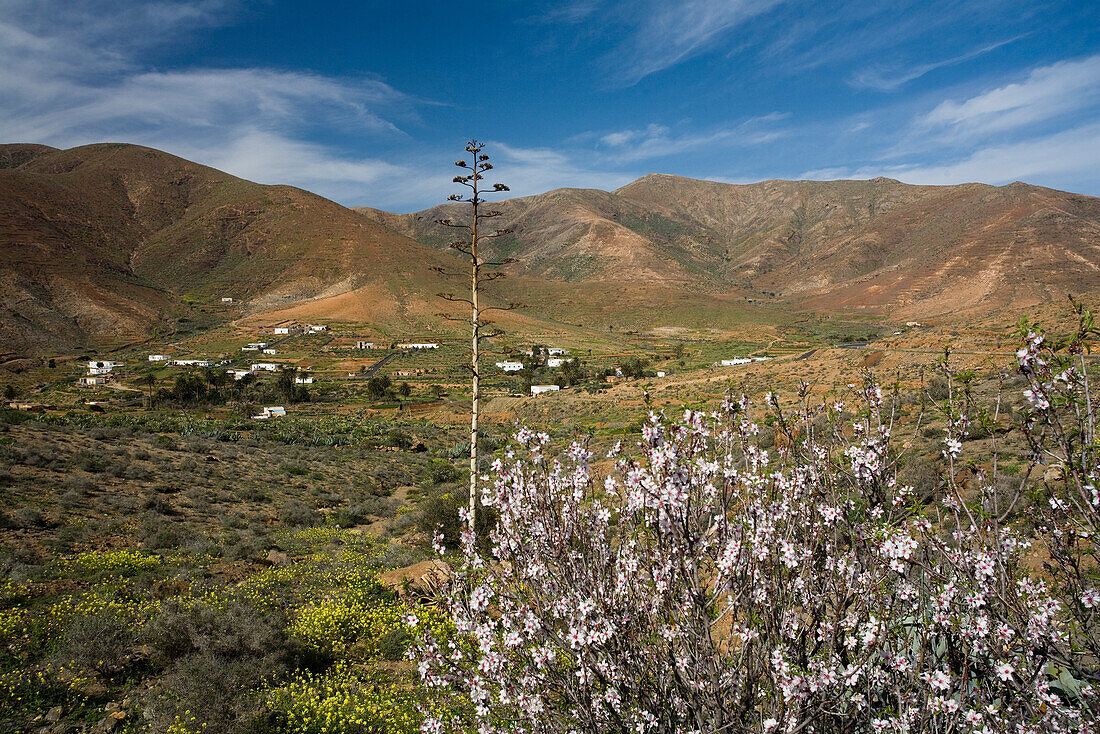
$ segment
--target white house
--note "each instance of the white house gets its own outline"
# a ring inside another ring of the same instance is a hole
[[[161,354],[152,354],[148,356],[148,362],[159,362],[166,361],[170,360],[170,356]]]
[[[88,374],[93,375],[109,374],[115,367],[121,367],[124,363],[115,361],[94,360],[88,362]]]
[[[562,366],[564,363],[573,361],[573,358],[553,357],[547,359],[546,364],[547,367],[554,368]]]
[[[734,366],[758,362],[769,360],[772,357],[739,357],[737,358],[721,360],[720,366]]]
[[[250,368],[252,372],[266,371],[275,372],[280,369],[281,365],[274,363],[253,363]]]
[[[521,371],[524,367],[523,362],[507,361],[497,362],[496,366],[504,372],[516,372]]]
[[[253,419],[262,420],[276,417],[285,416],[286,414],[285,408],[281,406],[274,406],[270,407],[264,407],[262,412],[259,415],[253,416]]]
[[[315,378],[311,376],[300,376],[295,378],[295,383],[300,384],[312,384],[315,382]]]
[[[189,367],[211,368],[215,364],[213,360],[205,359],[177,359],[172,361],[169,363],[176,366]]]
[[[553,357],[561,356],[567,354],[568,350],[561,348],[550,347],[546,350],[548,356]]]
[[[535,396],[544,393],[559,391],[560,387],[557,385],[532,385],[530,389],[532,395]]]
[[[656,377],[661,378],[666,377],[667,373],[664,371],[657,371],[656,373]]]
[[[273,355],[277,353],[277,350],[274,348],[266,348],[261,351],[265,354]]]
[[[221,300],[222,303],[232,303],[234,299],[231,297],[222,297]]]
[[[375,343],[366,341],[356,341],[356,349],[375,349]]]
[[[317,333],[327,331],[329,327],[326,325],[318,325],[312,324],[307,326],[306,328],[309,333]]]
[[[405,349],[421,350],[432,349],[439,349],[439,343],[404,343],[402,344],[397,344],[398,348]]]
[[[269,344],[265,342],[257,342],[255,343],[251,343],[241,348],[243,352],[244,351],[259,351],[266,348]]]
[[[247,375],[253,374],[251,370],[235,369],[228,371],[228,374],[232,375],[235,380],[241,380]]]
[[[100,375],[96,375],[80,377],[79,380],[79,384],[86,386],[108,384],[113,381],[113,376],[108,374],[104,374]]]
[[[277,335],[289,335],[291,332],[291,327],[274,327],[273,333]]]

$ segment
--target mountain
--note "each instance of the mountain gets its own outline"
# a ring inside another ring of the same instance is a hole
[[[380,321],[416,325],[435,305],[427,303],[432,266],[449,263],[449,256],[426,247],[322,197],[292,187],[258,185],[150,148],[120,144],[98,144],[63,150],[34,145],[0,145],[0,337],[4,351],[20,355],[133,343],[156,333],[171,333],[183,321],[218,318],[202,307],[228,296],[244,303],[247,312],[258,313],[330,298],[354,304],[356,313]]]
[[[512,273],[563,281],[647,283],[719,294],[739,292],[815,310],[864,312],[901,317],[952,316],[1031,307],[1073,293],[1100,291],[1100,199],[1018,183],[998,187],[985,185],[915,186],[884,178],[865,181],[771,181],[738,186],[653,173],[612,192],[568,188],[493,204],[503,215],[491,225],[513,232],[488,244],[492,258],[516,257]],[[361,207],[363,215],[432,247],[445,247],[450,231],[434,223],[441,218],[462,218],[461,206],[445,205],[403,216]]]
[[[513,231],[488,243],[491,256],[516,258],[508,278],[494,284],[493,303],[521,302],[521,310],[501,315],[510,331],[549,339],[583,328],[593,336],[669,327],[744,328],[747,324],[788,322],[800,310],[907,318],[1015,315],[1069,294],[1100,294],[1100,199],[1027,185],[910,186],[888,179],[825,182],[771,181],[741,186],[651,174],[615,191],[563,189],[493,204],[503,213],[492,225]],[[449,289],[433,268],[462,272],[462,263],[445,249],[455,231],[434,224],[441,217],[462,218],[462,208],[449,204],[410,215],[346,207],[297,188],[256,184],[163,152],[134,145],[101,144],[61,150],[39,145],[0,145],[0,357],[107,348],[198,329],[237,317],[350,320],[394,336],[456,329],[438,317],[438,291]],[[233,297],[235,306],[222,308],[221,297]]]

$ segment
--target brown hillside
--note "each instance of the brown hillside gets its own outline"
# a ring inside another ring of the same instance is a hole
[[[515,271],[558,280],[625,281],[684,286],[717,294],[740,288],[751,294],[775,294],[785,301],[820,310],[865,310],[895,316],[946,316],[1031,307],[1073,293],[1100,291],[1100,199],[1017,183],[1001,187],[973,184],[953,186],[911,186],[887,178],[864,181],[769,181],[747,185],[735,185],[653,174],[612,192],[569,189],[500,202],[500,226],[515,230],[512,236],[498,240],[496,254],[520,258]],[[433,223],[437,218],[461,215],[446,205],[407,216],[360,209],[367,216],[432,246],[444,246],[447,232]]]
[[[247,312],[266,311],[359,289],[384,311],[377,318],[405,318],[393,304],[408,293],[425,293],[430,266],[448,258],[319,196],[287,186],[261,186],[156,150],[130,145],[101,144],[60,151],[40,146],[0,145],[0,336],[10,352],[24,354],[133,342],[155,331],[172,331],[178,317],[199,317],[189,304],[220,303],[220,295],[244,301]]]

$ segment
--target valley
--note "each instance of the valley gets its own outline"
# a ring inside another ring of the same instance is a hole
[[[443,565],[431,548],[436,531],[451,554],[457,546],[469,448],[468,338],[437,293],[462,288],[435,271],[464,272],[434,220],[461,213],[447,206],[407,215],[346,207],[297,188],[254,184],[149,148],[103,144],[61,151],[43,146],[0,146],[0,384],[7,406],[0,410],[0,728],[22,732],[413,732],[423,712],[402,619],[414,612],[441,630],[447,625],[423,606]],[[885,393],[898,443],[897,480],[927,498],[953,478],[941,446],[956,416],[947,404],[963,393],[981,425],[964,438],[972,462],[959,480],[971,493],[994,448],[1015,453],[1002,472],[1030,484],[1020,521],[1055,478],[1020,461],[1028,447],[1016,419],[1028,410],[1016,361],[1021,317],[1065,333],[1074,327],[1069,294],[1091,309],[1100,294],[1100,199],[1028,186],[907,186],[892,180],[724,184],[651,174],[613,192],[567,189],[498,202],[504,229],[491,256],[517,259],[489,289],[489,303],[519,305],[494,317],[503,333],[484,345],[480,447],[485,463],[507,456],[519,426],[545,431],[555,451],[583,441],[600,472],[613,469],[605,455],[619,443],[632,453],[650,413],[672,419],[688,410],[714,411],[727,395],[751,397],[761,447],[780,458],[788,440],[777,412],[811,408],[854,422],[864,381],[874,376]],[[1100,360],[1088,353],[1078,360],[1089,379],[1100,380]]]

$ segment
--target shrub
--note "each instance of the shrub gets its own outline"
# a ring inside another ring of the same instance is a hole
[[[21,507],[12,512],[11,517],[11,524],[18,528],[30,529],[44,527],[49,524],[45,517],[36,509],[29,507]]]
[[[54,652],[53,658],[59,667],[79,671],[90,671],[109,676],[120,674],[133,664],[137,636],[132,620],[113,605],[86,613],[76,612],[65,624],[63,637]]]
[[[197,729],[202,727],[208,732],[244,733],[255,731],[263,716],[262,703],[253,692],[264,682],[290,672],[297,660],[297,646],[283,631],[284,619],[274,610],[263,614],[250,605],[233,602],[217,605],[187,600],[165,602],[164,610],[145,627],[144,639],[153,650],[154,662],[165,671],[158,681],[157,702],[148,709],[153,716],[154,730],[165,730],[178,720],[193,720]]]
[[[858,387],[859,411],[849,430],[814,435],[807,427],[830,407],[803,405],[793,414],[780,413],[775,400],[764,400],[785,438],[772,453],[758,448],[759,419],[746,397],[731,397],[712,415],[688,411],[679,422],[651,414],[636,458],[610,452],[616,468],[605,478],[593,474],[591,453],[579,442],[554,459],[546,436],[520,430],[512,459],[497,464],[481,500],[500,514],[484,549],[464,530],[461,556],[438,600],[454,619],[455,636],[420,629],[414,649],[427,692],[450,712],[429,717],[424,730],[500,726],[508,731],[943,732],[1089,732],[1100,716],[1096,662],[1100,655],[1100,579],[1095,538],[1100,536],[1100,450],[1095,431],[1098,403],[1087,395],[1082,342],[1096,331],[1084,312],[1078,334],[1056,343],[1029,329],[1019,361],[1031,406],[1023,424],[1033,462],[1041,455],[1060,466],[1037,522],[1009,525],[996,475],[977,470],[969,488],[957,483],[971,416],[962,397],[945,406],[944,482],[925,505],[899,480],[889,424],[892,408],[871,380]],[[1031,547],[1043,547],[1050,561],[1035,573]]]
[[[425,487],[429,487],[445,483],[458,481],[462,476],[463,472],[456,467],[449,461],[441,459],[432,459],[427,466],[424,476],[421,482],[421,486]]]
[[[73,491],[82,496],[86,496],[96,491],[97,487],[96,483],[87,477],[74,475],[68,477],[65,481],[63,486],[68,490]]]
[[[319,524],[321,520],[320,514],[302,501],[297,499],[291,499],[284,506],[280,514],[280,518],[283,523],[290,526],[307,526]]]
[[[396,429],[387,432],[384,437],[385,445],[395,447],[401,449],[409,449],[412,445],[412,439],[406,432]]]

